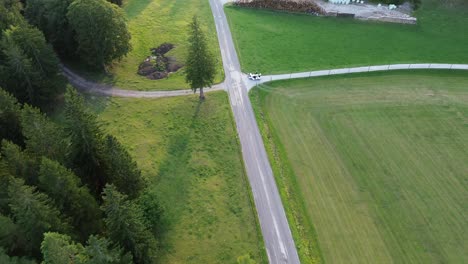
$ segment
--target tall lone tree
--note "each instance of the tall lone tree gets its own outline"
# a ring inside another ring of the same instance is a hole
[[[210,87],[213,83],[216,70],[215,67],[215,62],[214,58],[208,49],[205,35],[196,16],[194,16],[190,25],[189,50],[186,65],[186,80],[190,85],[192,90],[195,92],[200,88],[200,101],[205,99],[203,88],[206,87]]]

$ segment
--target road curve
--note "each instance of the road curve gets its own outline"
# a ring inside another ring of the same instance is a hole
[[[193,91],[189,89],[183,90],[157,91],[142,91],[126,90],[114,87],[110,85],[92,82],[85,79],[75,73],[65,65],[61,64],[60,66],[62,73],[75,88],[81,91],[105,96],[125,97],[140,98],[151,98],[172,97],[177,96],[188,95],[193,94]],[[205,92],[209,92],[223,90],[223,83],[212,86],[212,88],[206,88]]]
[[[281,263],[296,264],[300,263],[298,255],[292,236],[272,171],[256,121],[248,95],[248,90],[246,84],[246,75],[242,74],[239,62],[223,7],[224,0],[210,0],[211,7],[215,22],[225,73],[225,80],[224,85],[228,93],[240,140],[243,157],[254,199],[265,244],[267,255],[270,263],[274,264]]]

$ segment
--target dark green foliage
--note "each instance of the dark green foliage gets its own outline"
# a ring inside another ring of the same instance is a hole
[[[38,165],[35,159],[30,156],[26,153],[17,145],[9,141],[3,140],[1,143],[1,151],[2,157],[8,166],[9,173],[14,176],[19,177],[26,181],[27,184],[32,185],[37,184],[37,173]]]
[[[7,164],[4,159],[3,161],[1,154],[0,157],[0,212],[6,215],[10,213],[8,192],[8,188],[9,182],[13,177],[10,172]]]
[[[82,97],[73,89],[69,87],[65,95],[65,113],[66,119],[65,128],[70,141],[70,147],[68,157],[70,164],[77,173],[91,189],[95,194],[99,194],[106,183],[104,166],[100,159],[102,156],[102,140],[103,136],[95,115],[88,111],[84,105]]]
[[[11,210],[12,218],[24,235],[24,238],[27,243],[23,249],[29,256],[40,257],[39,246],[43,238],[43,233],[49,231],[59,231],[67,233],[69,230],[69,226],[63,222],[60,216],[60,212],[53,206],[50,198],[46,195],[37,191],[35,187],[25,185],[23,180],[15,178],[11,180],[8,187],[9,203]]]
[[[73,0],[27,0],[27,4],[25,10],[25,15],[29,22],[42,30],[47,39],[55,48],[55,49],[61,56],[70,57],[74,56],[77,45],[74,39],[74,33],[69,24],[66,15],[70,4]]]
[[[36,262],[23,257],[11,257],[6,254],[4,249],[2,248],[0,248],[0,263],[5,264],[35,264]]]
[[[23,144],[23,137],[21,133],[20,122],[20,106],[17,101],[12,95],[0,88],[0,140],[4,139],[9,140],[17,144]]]
[[[119,6],[122,6],[123,0],[106,0],[109,2],[115,4]]]
[[[26,102],[35,105],[40,105],[53,99],[60,92],[61,88],[60,80],[58,76],[58,60],[51,46],[46,43],[43,33],[29,25],[22,23],[21,25],[13,27],[4,31],[3,37],[0,43],[0,57],[4,58],[0,63],[0,85],[15,96],[21,102]]]
[[[207,43],[205,34],[201,28],[199,23],[197,17],[193,17],[193,21],[190,25],[189,50],[186,65],[186,80],[190,85],[191,89],[195,92],[200,88],[200,99],[204,99],[203,87],[210,87],[213,83],[216,71],[214,57],[209,51],[207,47]]]
[[[81,184],[80,179],[71,171],[61,165],[57,162],[43,157],[40,165],[39,180],[38,187],[49,195],[53,200],[57,208],[64,214],[71,218],[71,222],[78,232],[83,241],[91,234],[98,233],[101,229],[102,225],[101,220],[101,213],[98,204],[87,188]]]
[[[90,236],[87,242],[87,245],[84,250],[84,254],[87,258],[85,263],[90,264],[124,264],[128,264],[133,263],[131,254],[128,253],[124,254],[120,248],[112,246],[110,241],[104,238],[99,238],[95,236]]]
[[[41,113],[39,109],[27,105],[26,104],[21,112],[21,118],[20,116],[22,132],[25,138],[26,148],[27,152],[37,157],[44,156],[55,160],[65,164],[65,156],[67,152],[68,141],[66,140],[66,136],[63,128],[50,120],[45,114]]]
[[[150,228],[154,236],[157,237],[162,230],[162,225],[161,221],[162,219],[163,209],[161,208],[157,194],[153,191],[145,190],[138,198],[137,202],[143,212],[143,216],[147,224]]]
[[[126,196],[118,192],[116,188],[112,185],[107,185],[103,192],[103,197],[104,203],[101,208],[105,212],[106,216],[105,221],[108,235],[110,239],[128,251],[132,253],[135,262],[143,264],[148,263],[155,263],[156,254],[157,250],[156,245],[157,244],[156,240],[147,227],[141,209],[135,204],[127,200]]]
[[[4,248],[6,252],[16,252],[25,242],[23,238],[17,225],[13,221],[12,219],[0,213],[0,248]],[[4,263],[1,260],[0,263]]]
[[[71,26],[76,33],[76,38],[78,45],[78,53],[83,62],[89,66],[95,68],[100,68],[116,59],[120,59],[128,53],[131,49],[130,40],[130,34],[127,28],[125,17],[122,11],[119,7],[104,0],[75,0],[69,7],[67,17]]]
[[[17,25],[23,22],[23,20],[20,12],[21,10],[21,5],[19,1],[17,0],[0,0],[0,36],[2,31],[7,29],[9,26],[13,25]]]
[[[119,191],[127,195],[132,199],[136,197],[143,188],[144,183],[140,171],[137,166],[136,162],[132,160],[126,149],[120,144],[116,138],[108,134],[105,139],[104,150],[104,158],[105,160],[108,178],[108,182],[116,186]]]
[[[84,247],[79,243],[73,242],[69,236],[64,235],[57,233],[49,232],[44,234],[44,239],[41,245],[41,249],[45,264],[66,264],[70,263],[77,264],[128,264],[132,263],[130,254],[123,255],[120,249],[112,247],[107,239],[103,238],[99,238],[95,236],[91,236],[88,241],[86,247]]]
[[[83,251],[83,247],[79,244],[73,243],[70,237],[58,233],[48,232],[44,234],[44,239],[41,244],[41,250],[44,261],[45,264],[58,264],[79,263],[83,263],[82,257],[79,253]]]

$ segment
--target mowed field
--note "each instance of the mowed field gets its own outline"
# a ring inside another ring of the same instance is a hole
[[[207,36],[208,45],[212,53],[216,57],[217,71],[215,82],[221,82],[224,77],[220,52],[213,18],[208,0],[127,0],[122,7],[128,19],[128,27],[132,37],[131,42],[133,49],[126,57],[119,62],[115,62],[109,70],[110,74],[92,72],[81,69],[79,73],[90,79],[106,83],[112,84],[123,89],[138,90],[165,90],[188,89],[185,79],[184,68],[170,75],[168,79],[151,80],[137,74],[138,66],[147,57],[151,55],[150,49],[166,42],[173,43],[176,47],[165,56],[173,56],[183,64],[187,55],[188,43],[188,25],[196,14]]]
[[[251,97],[295,238],[303,264],[322,259],[327,263],[468,263],[468,72],[416,71],[350,75],[275,82],[263,85],[251,91]]]
[[[228,103],[227,93],[222,92],[208,93],[206,101],[200,104],[197,95],[160,99],[137,99],[90,97],[87,103],[97,112],[105,130],[116,137],[127,148],[138,164],[149,183],[148,189],[157,196],[164,210],[159,239],[161,249],[159,263],[236,263],[237,258],[248,254],[258,263],[265,263],[266,259],[260,230],[257,220],[249,185],[245,174],[235,127]]]
[[[311,70],[358,66],[401,63],[468,63],[468,1],[462,0],[422,0],[422,7],[414,13],[418,20],[418,25],[406,25],[389,23],[369,22],[346,18],[318,17],[301,14],[294,14],[260,10],[240,8],[229,6],[225,8],[243,71],[248,72],[259,71],[265,74],[290,73]]]

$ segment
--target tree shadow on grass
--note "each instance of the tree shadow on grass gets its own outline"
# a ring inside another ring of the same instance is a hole
[[[130,20],[138,16],[142,11],[146,9],[146,7],[154,0],[130,0],[132,1],[128,1],[123,7],[128,19]]]
[[[194,178],[190,165],[190,161],[192,154],[190,141],[192,140],[192,133],[196,133],[192,129],[198,118],[201,106],[204,102],[199,102],[196,107],[190,123],[180,125],[187,126],[180,131],[170,136],[167,151],[166,159],[162,161],[159,167],[158,175],[151,188],[156,191],[159,200],[164,210],[161,221],[160,233],[158,239],[160,242],[160,249],[164,252],[171,252],[173,248],[170,241],[172,237],[169,235],[183,216],[187,208],[190,191]]]

